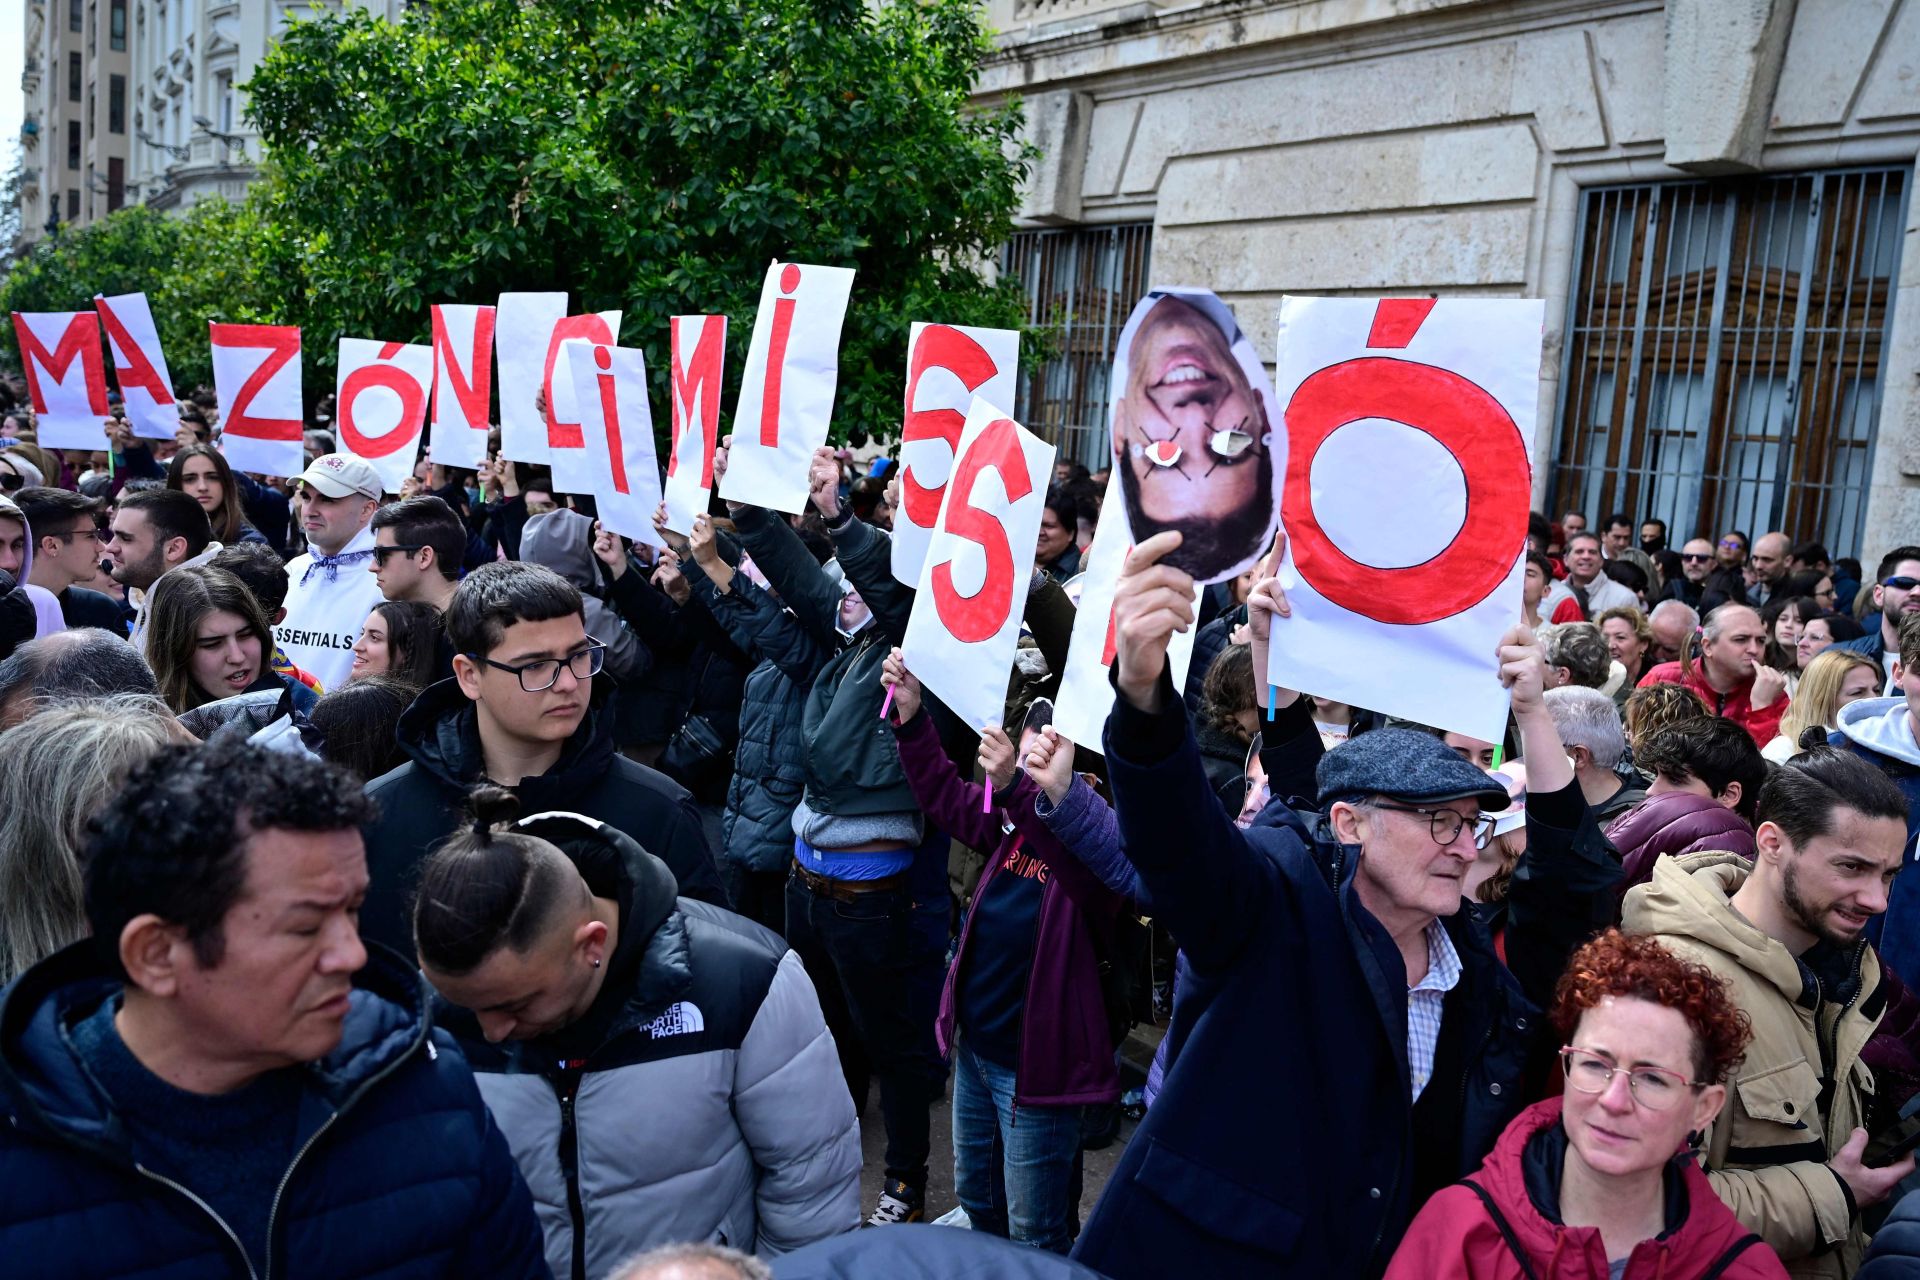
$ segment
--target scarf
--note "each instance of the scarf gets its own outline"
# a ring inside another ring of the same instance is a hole
[[[330,556],[312,553],[309,565],[304,572],[301,581],[303,585],[312,578],[315,573],[324,569],[327,581],[336,582],[339,567],[362,567],[375,554],[372,548],[365,549],[346,551]]]

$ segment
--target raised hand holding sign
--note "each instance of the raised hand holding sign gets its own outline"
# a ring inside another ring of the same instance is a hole
[[[366,460],[376,470],[387,493],[397,493],[411,476],[424,423],[433,374],[434,348],[425,344],[383,343],[369,339],[339,339],[336,400],[337,450]]]
[[[10,313],[39,430],[37,443],[46,448],[101,450],[107,447],[103,424],[109,408],[97,313],[91,310],[61,313]]]
[[[305,468],[301,374],[301,330],[296,326],[213,323],[209,325],[215,392],[224,411],[219,449],[234,470],[289,478],[299,476]]]
[[[143,292],[109,297],[96,295],[94,300],[113,355],[115,376],[134,435],[146,439],[173,440],[180,427],[179,411],[149,303]]]
[[[670,319],[671,449],[665,483],[667,525],[685,534],[696,516],[707,511],[715,481],[715,459],[727,322],[726,316],[675,316]]]
[[[900,453],[900,500],[895,509],[891,543],[893,576],[904,583],[917,583],[953,466],[968,407],[975,396],[995,404],[1013,403],[1019,350],[1019,331],[916,323],[911,326],[904,416]]]
[[[652,520],[662,501],[646,382],[644,356],[639,350],[582,342],[567,342],[562,372],[568,379],[582,418],[583,445],[578,452],[584,461],[587,488],[572,491],[592,494],[602,526],[626,537],[660,549],[666,547]]]
[[[479,468],[487,459],[496,307],[475,305],[435,305],[431,308],[433,369],[431,428],[428,448],[433,461],[444,466]]]

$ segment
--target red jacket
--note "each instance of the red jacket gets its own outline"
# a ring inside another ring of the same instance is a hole
[[[1485,1162],[1472,1178],[1496,1203],[1538,1280],[1608,1280],[1608,1260],[1597,1228],[1563,1226],[1549,1220],[1535,1201],[1544,1194],[1558,1205],[1560,1162],[1535,1160],[1531,1188],[1525,1156],[1529,1141],[1558,1122],[1563,1102],[1557,1097],[1530,1106],[1509,1124]],[[1638,1243],[1629,1256],[1623,1280],[1699,1280],[1730,1254],[1722,1280],[1785,1280],[1787,1272],[1775,1253],[1748,1231],[1717,1196],[1696,1161],[1676,1161],[1681,1184],[1669,1192],[1669,1219],[1678,1222],[1659,1237]],[[1385,1280],[1524,1280],[1526,1274],[1484,1202],[1469,1186],[1457,1184],[1435,1194],[1417,1216],[1385,1272]]]
[[[1780,722],[1789,704],[1789,697],[1784,693],[1766,708],[1754,709],[1750,703],[1752,677],[1725,695],[1719,694],[1705,681],[1703,663],[1694,664],[1690,675],[1683,674],[1680,662],[1667,662],[1654,666],[1637,684],[1642,688],[1665,683],[1680,684],[1697,694],[1712,713],[1733,720],[1747,730],[1759,747],[1764,747],[1778,736]]]

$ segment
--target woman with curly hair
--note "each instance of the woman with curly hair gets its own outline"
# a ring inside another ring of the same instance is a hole
[[[1691,1149],[1726,1102],[1728,1079],[1751,1037],[1750,1026],[1715,973],[1675,956],[1655,939],[1607,931],[1577,950],[1559,984],[1552,1013],[1565,1080],[1561,1096],[1533,1105],[1514,1119],[1475,1175],[1436,1194],[1416,1217],[1386,1273],[1388,1280],[1521,1280],[1527,1278],[1610,1280],[1763,1280],[1788,1274],[1776,1255],[1744,1227],[1716,1194]]]

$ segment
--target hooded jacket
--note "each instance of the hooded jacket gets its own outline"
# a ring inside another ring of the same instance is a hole
[[[1821,944],[1801,958],[1742,918],[1728,901],[1749,875],[1749,863],[1729,853],[1702,853],[1657,861],[1650,882],[1627,893],[1622,926],[1629,933],[1657,936],[1677,956],[1706,966],[1727,982],[1734,1004],[1750,1018],[1754,1036],[1729,1086],[1728,1101],[1705,1138],[1705,1163],[1716,1191],[1748,1228],[1760,1234],[1797,1276],[1846,1276],[1857,1267],[1866,1241],[1848,1188],[1826,1164],[1855,1127],[1866,1125],[1875,1083],[1860,1053],[1882,1017],[1887,996],[1877,955],[1864,940],[1846,952]]]
[[[1622,865],[1621,892],[1649,880],[1656,859],[1705,851],[1732,852],[1750,861],[1756,853],[1752,828],[1738,813],[1713,799],[1678,790],[1650,797],[1606,827],[1606,838],[1620,854]]]
[[[636,1251],[671,1242],[706,1241],[765,1254],[781,1253],[854,1228],[859,1222],[860,1141],[857,1121],[819,1001],[798,957],[774,934],[731,912],[681,898],[666,867],[629,838],[556,814],[527,820],[519,828],[556,844],[572,860],[595,895],[619,902],[620,934],[598,997],[579,1020],[546,1037],[489,1045],[470,1012],[443,1006],[446,1024],[470,1056],[484,1095],[527,1179],[545,1232],[547,1259],[558,1280],[600,1280]]]
[[[1641,678],[1637,687],[1644,688],[1663,683],[1679,684],[1697,694],[1713,714],[1730,719],[1748,731],[1758,747],[1764,748],[1778,735],[1780,722],[1790,702],[1789,694],[1783,692],[1770,704],[1762,709],[1751,706],[1752,676],[1731,691],[1721,695],[1704,678],[1704,661],[1695,663],[1686,669],[1677,661],[1657,664]]]
[[[1559,1125],[1563,1102],[1557,1097],[1533,1105],[1516,1117],[1470,1182],[1443,1189],[1419,1212],[1387,1272],[1387,1280],[1608,1280],[1610,1263],[1598,1228],[1565,1226],[1559,1208],[1566,1135]],[[1776,1256],[1721,1203],[1699,1166],[1682,1152],[1664,1170],[1665,1227],[1658,1236],[1639,1242],[1628,1256],[1621,1280],[1701,1280],[1709,1275],[1731,1280],[1778,1280],[1788,1275]],[[1514,1237],[1510,1245],[1480,1192],[1484,1192]],[[1525,1270],[1515,1247],[1524,1253],[1532,1270]]]
[[[283,621],[274,627],[275,639],[291,663],[312,674],[326,689],[336,689],[348,681],[353,659],[352,648],[360,636],[368,613],[384,599],[375,574],[369,571],[377,536],[366,526],[338,552],[347,562],[324,566],[317,563],[318,550],[311,549],[287,563],[288,584]]]
[[[592,550],[594,521],[577,512],[562,508],[530,518],[522,531],[519,559],[551,569],[582,591],[585,628],[590,637],[606,646],[605,669],[621,684],[638,681],[651,665],[651,654],[602,598],[604,591],[598,560]]]
[[[33,640],[65,629],[66,624],[59,597],[49,590],[29,583],[35,540],[33,531],[22,510],[10,499],[0,495],[0,518],[19,521],[23,534],[23,559],[15,578],[15,588],[33,607],[35,628]],[[27,466],[23,458],[13,460]]]
[[[306,1067],[295,1148],[268,1231],[269,1275],[294,1280],[462,1280],[469,1276],[542,1278],[547,1275],[529,1193],[464,1061],[446,1037],[431,1034],[423,981],[398,956],[370,946],[367,965],[358,973],[341,1043],[323,1059]],[[225,1224],[192,1193],[160,1173],[78,1057],[67,1030],[121,988],[84,940],[35,965],[0,996],[0,1165],[0,1268],[12,1280],[86,1280],[90,1277],[255,1278],[254,1268]]]
[[[1909,866],[1915,855],[1914,837],[1920,833],[1920,744],[1916,744],[1910,711],[1904,696],[1857,701],[1840,710],[1837,729],[1828,738],[1829,745],[1849,750],[1881,769],[1905,796],[1908,806]],[[1920,875],[1909,873],[1895,877],[1886,912],[1870,924],[1867,934],[1888,966],[1902,974],[1920,974]]]
[[[411,760],[368,784],[366,790],[380,814],[364,831],[371,882],[360,920],[361,933],[411,955],[414,942],[408,908],[417,868],[430,848],[462,822],[468,793],[482,778],[484,763],[475,710],[454,679],[429,686],[402,716],[395,734]],[[685,896],[719,904],[725,901],[690,795],[676,782],[615,752],[605,710],[592,704],[552,769],[513,788],[526,811],[562,810],[582,814],[623,831],[664,862]]]

